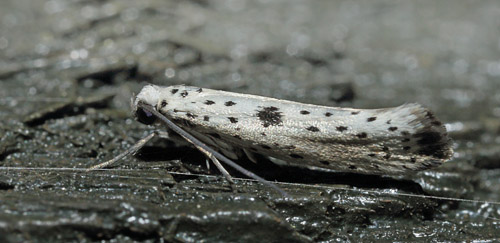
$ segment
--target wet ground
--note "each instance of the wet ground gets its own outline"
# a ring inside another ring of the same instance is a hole
[[[113,1],[45,1],[3,1],[0,11],[0,238],[1,242],[36,241],[157,241],[275,241],[300,242],[323,241],[498,241],[500,237],[500,205],[500,195],[500,27],[500,4],[496,1],[340,1]],[[384,176],[315,172],[269,165],[243,165],[265,178],[285,183],[279,185],[294,197],[285,199],[271,189],[250,180],[237,180],[235,193],[214,168],[207,169],[204,157],[193,148],[158,139],[150,143],[135,156],[127,157],[117,167],[88,173],[82,170],[119,154],[154,129],[131,119],[129,100],[146,83],[165,85],[184,84],[281,98],[317,104],[363,108],[388,107],[416,101],[431,109],[446,125],[454,142],[454,159],[435,170],[400,176]]]

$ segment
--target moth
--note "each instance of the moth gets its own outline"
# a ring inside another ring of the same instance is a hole
[[[405,104],[397,107],[377,109],[358,109],[321,106],[259,96],[181,85],[167,86],[146,85],[132,101],[132,109],[136,119],[145,124],[158,124],[163,121],[169,128],[169,132],[156,134],[168,138],[173,131],[192,144],[211,159],[230,181],[230,176],[224,169],[219,160],[249,176],[284,192],[280,189],[231,161],[245,156],[256,162],[256,154],[263,155],[280,164],[303,167],[310,169],[371,174],[391,174],[406,173],[428,169],[437,166],[450,159],[452,155],[451,141],[443,124],[427,109],[418,104]],[[102,168],[129,154],[137,151],[155,135],[151,134],[114,159],[91,168]]]

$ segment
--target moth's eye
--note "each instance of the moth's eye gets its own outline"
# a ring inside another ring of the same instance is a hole
[[[137,109],[137,110],[135,115],[138,121],[144,124],[148,125],[152,124],[156,121],[157,117],[151,113],[141,108]]]

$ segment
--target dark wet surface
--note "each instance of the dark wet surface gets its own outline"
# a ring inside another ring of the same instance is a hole
[[[421,197],[430,196],[499,202],[500,198],[500,61],[498,17],[500,6],[496,1],[471,2],[467,1],[316,1],[272,2],[240,1],[16,1],[3,1],[0,11],[0,241],[157,241],[277,241],[296,242],[323,241],[498,241],[500,237],[500,209],[498,204],[476,203]],[[378,176],[316,172],[265,164],[242,164],[267,179],[290,183],[279,185],[294,197],[285,199],[271,189],[253,181],[237,180],[235,193],[215,168],[206,169],[204,156],[192,148],[156,138],[135,156],[126,158],[114,168],[87,173],[82,170],[117,155],[153,130],[131,119],[129,100],[147,82],[161,85],[186,84],[320,104],[364,108],[387,107],[416,101],[431,109],[446,125],[454,142],[455,154],[453,160],[434,170],[399,176]]]

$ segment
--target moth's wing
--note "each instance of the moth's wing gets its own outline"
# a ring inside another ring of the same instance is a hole
[[[250,161],[257,164],[259,159],[257,158],[259,157],[257,153],[252,152],[247,149],[243,149],[243,151],[247,157]]]
[[[233,160],[236,160],[241,157],[243,153],[240,148],[221,139],[217,138],[216,138],[212,135],[202,133],[198,132],[195,130],[190,130],[189,133],[197,138],[215,150],[218,151],[227,157]]]

